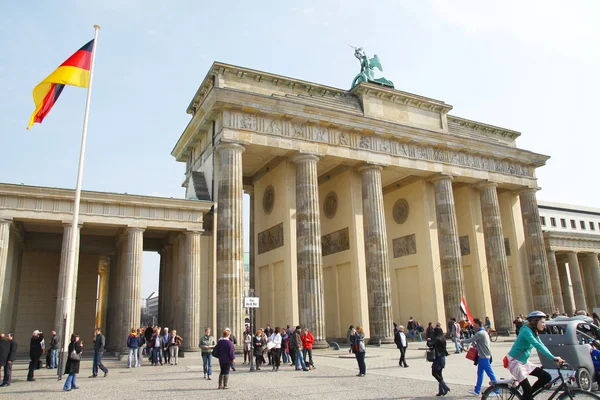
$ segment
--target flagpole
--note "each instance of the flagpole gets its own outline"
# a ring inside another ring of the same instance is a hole
[[[73,299],[76,294],[73,290],[76,257],[78,256],[76,247],[79,236],[79,213],[81,193],[81,188],[85,153],[89,113],[91,98],[96,50],[98,37],[99,25],[94,25],[95,30],[90,69],[90,76],[87,94],[83,125],[77,179],[73,211],[70,240],[67,263],[65,295],[63,302],[65,314],[65,330],[71,329],[74,316],[71,313]],[[70,332],[63,332],[63,350],[66,352],[68,348]]]

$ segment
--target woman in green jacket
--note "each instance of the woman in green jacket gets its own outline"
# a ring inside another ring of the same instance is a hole
[[[534,392],[551,381],[551,376],[549,373],[529,362],[530,353],[533,348],[548,358],[552,359],[559,365],[565,361],[562,358],[554,356],[541,341],[539,337],[539,332],[545,331],[545,326],[546,314],[540,311],[534,311],[529,314],[527,318],[527,323],[522,326],[516,340],[507,356],[508,362],[508,369],[515,379],[520,382],[520,386],[523,390],[522,400],[531,400]],[[527,378],[530,375],[535,376],[539,379],[531,386]]]

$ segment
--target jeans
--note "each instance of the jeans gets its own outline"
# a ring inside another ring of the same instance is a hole
[[[204,375],[205,374],[209,376],[212,375],[212,353],[208,352],[202,352],[203,366]],[[231,367],[231,364],[229,364],[229,367]]]
[[[67,378],[63,387],[63,390],[75,389],[77,388],[76,383],[76,375],[78,374],[69,374]]]
[[[97,352],[95,353],[94,353],[92,370],[92,374],[95,376],[99,375],[98,374],[98,369],[102,370],[104,373],[108,373],[108,369],[103,365],[102,360],[103,352]]]
[[[367,374],[366,373],[366,369],[365,356],[366,354],[367,353],[358,351],[358,352],[355,353],[357,361],[359,368],[359,373],[363,375]]]
[[[155,365],[159,363],[159,359],[162,365],[161,350],[160,348],[153,348],[152,351],[152,363]]]
[[[128,355],[127,368],[133,367],[134,369],[137,365],[137,348],[128,348]]]
[[[163,359],[165,363],[166,364],[170,363],[170,358],[169,349],[167,346],[166,350],[162,350],[162,353]]]
[[[172,364],[174,362],[176,365],[178,361],[179,346],[175,345],[171,345],[169,348],[169,353],[171,361]]]
[[[476,393],[480,393],[484,375],[484,371],[492,382],[496,382],[496,378],[493,371],[491,366],[490,359],[486,358],[482,358],[478,358],[477,373],[477,381],[474,390]]]
[[[49,357],[50,363],[49,367],[52,368],[57,368],[58,364],[58,350],[56,349],[50,349],[49,352]]]
[[[303,370],[306,370],[307,369],[305,361],[303,356],[301,355],[299,350],[296,350],[295,363],[296,370],[297,368],[298,370],[301,366]]]
[[[456,351],[456,353],[460,353],[462,350],[462,346],[458,337],[454,337],[453,335],[452,339],[455,345]]]
[[[305,362],[307,362],[306,358],[308,353],[309,359],[309,365],[314,365],[312,357],[312,348],[310,349],[303,348],[302,352]]]
[[[137,353],[137,365],[138,367],[142,365],[141,364],[143,360],[143,350],[144,350],[143,346],[139,347],[138,346]]]
[[[285,348],[282,348],[282,359],[284,364],[288,363],[290,360],[289,361],[289,356]]]

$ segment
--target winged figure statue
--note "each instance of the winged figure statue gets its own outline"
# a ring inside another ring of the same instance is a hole
[[[360,61],[361,65],[361,71],[354,79],[352,83],[352,88],[362,82],[368,82],[375,83],[394,88],[393,82],[390,81],[384,78],[375,78],[374,75],[373,69],[376,68],[383,72],[382,66],[378,56],[374,54],[373,58],[369,58],[365,51],[360,47],[355,49],[355,57]]]

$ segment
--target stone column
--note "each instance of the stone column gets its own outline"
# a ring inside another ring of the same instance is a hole
[[[249,207],[250,211],[249,222],[249,291],[251,292],[246,295],[254,295],[254,291],[256,288],[255,275],[256,277],[255,254],[256,250],[255,245],[255,231],[254,222],[255,218],[254,214],[255,210],[255,199],[254,186],[248,186],[245,193],[249,194]],[[251,318],[250,323],[254,330],[256,326],[255,323],[255,312],[250,312],[249,317]]]
[[[555,309],[552,294],[552,290],[546,252],[536,196],[537,189],[527,189],[519,192],[521,210],[523,221],[530,279],[534,307],[539,310],[549,314]]]
[[[200,352],[199,343],[201,336],[200,317],[200,306],[202,293],[200,285],[201,271],[201,232],[195,231],[190,232],[186,232],[186,258],[184,278],[186,285],[184,308],[183,338],[185,338],[183,345],[183,350],[189,352]]]
[[[159,296],[158,301],[158,318],[159,323],[164,325],[165,317],[165,296],[166,270],[165,266],[166,262],[163,248],[158,252],[160,257],[159,270],[159,285],[158,292]]]
[[[578,253],[578,261],[584,289],[586,304],[590,312],[594,308],[595,298],[594,284],[590,269],[586,268],[586,253]]]
[[[67,338],[73,333],[74,321],[74,311],[76,303],[75,299],[76,293],[77,275],[79,256],[79,237],[81,225],[80,224],[73,233],[72,224],[68,223],[63,225],[63,235],[59,274],[57,298],[54,326],[54,330],[59,334],[63,340],[63,344],[68,342]],[[76,246],[74,250],[76,254],[75,261],[73,281],[71,287],[67,287],[68,277],[67,278],[68,259],[68,255],[71,250],[71,235],[77,235]],[[63,319],[68,312],[70,314],[69,323],[64,332],[63,330],[64,324]],[[66,309],[67,299],[71,299],[70,307]]]
[[[592,287],[593,293],[594,303],[590,305],[589,304],[590,308],[596,307],[600,307],[600,270],[598,257],[598,253],[586,253],[584,261],[584,268],[587,272],[586,276],[592,281]]]
[[[562,293],[563,302],[564,306],[564,310],[568,315],[572,315],[575,308],[575,304],[573,292],[571,284],[570,286],[569,278],[567,272],[567,266],[564,260],[565,254],[557,254],[557,262],[558,270]]]
[[[575,303],[575,307],[577,311],[582,310],[587,310],[587,305],[585,297],[584,289],[577,256],[577,253],[573,252],[567,252],[567,258],[573,291],[574,299]]]
[[[317,164],[319,159],[316,155],[299,153],[290,160],[296,164],[296,214],[297,272],[299,303],[299,312],[300,324],[311,330],[315,338],[315,344],[317,348],[326,347],[325,334],[323,276],[320,221],[318,187]]]
[[[254,214],[255,200],[254,187],[252,186],[245,191],[249,194],[250,205],[249,206],[250,209],[249,224],[249,287],[251,290],[255,290],[255,241]]]
[[[436,216],[442,278],[442,282],[446,319],[447,320],[453,317],[459,320],[463,318],[460,307],[464,291],[464,284],[456,215],[451,176],[442,175],[433,179],[434,190],[436,206]]]
[[[243,212],[242,203],[242,154],[245,149],[242,145],[230,143],[223,143],[217,146],[219,157],[218,182],[217,227],[217,263],[216,274],[217,286],[216,290],[217,312],[217,326],[213,331],[218,332],[228,326],[234,335],[241,341],[244,324],[244,315],[242,311],[243,271],[243,233],[242,216]]]
[[[507,260],[498,199],[497,192],[497,184],[493,183],[487,183],[479,186],[481,203],[484,235],[486,256],[494,316],[495,329],[502,334],[509,334],[513,327],[512,320],[514,310],[512,300]]]
[[[185,273],[187,258],[186,236],[183,233],[178,236],[176,252],[178,252],[178,262],[176,270],[176,286],[175,296],[177,300],[176,305],[174,323],[169,326],[170,330],[176,329],[180,330],[184,328],[185,314],[186,283],[187,285]]]
[[[8,295],[8,293],[4,294],[4,285],[8,263],[9,244],[10,236],[10,229],[12,221],[8,220],[0,219],[0,315],[8,313],[3,306],[6,302],[5,303],[4,297]]]
[[[141,305],[141,289],[143,246],[143,235],[144,229],[135,227],[137,228],[127,228],[127,244],[126,261],[124,271],[123,302],[122,306],[123,312],[122,332],[129,333],[131,329],[140,327]],[[125,340],[125,336],[119,340]]]
[[[163,314],[160,318],[161,326],[170,326],[173,316],[173,300],[172,296],[173,290],[172,291],[173,285],[172,275],[173,263],[172,261],[173,245],[168,243],[163,249],[163,257],[165,270],[163,288],[163,293],[158,295],[163,296]]]
[[[15,328],[19,290],[23,249],[23,232],[19,223],[11,223],[8,242],[8,249],[6,261],[6,268],[4,273],[4,277],[0,280],[0,285],[2,285],[0,297],[0,332],[14,332]],[[1,269],[2,262],[0,262]]]
[[[117,254],[110,257],[109,277],[107,301],[106,326],[101,327],[103,332],[106,336],[106,345],[108,350],[113,351],[116,349],[117,339],[116,335],[118,324],[118,317],[116,309],[119,296],[118,284],[119,276]],[[116,252],[118,253],[118,247]]]
[[[365,253],[370,333],[370,343],[389,343],[393,340],[390,278],[386,228],[381,177],[382,167],[375,165],[368,165],[358,168],[361,175],[363,222],[363,227],[365,246]]]
[[[98,296],[96,312],[96,327],[100,327],[105,334],[106,332],[105,328],[107,316],[108,299],[110,275],[110,256],[101,256],[99,263],[99,271]]]
[[[125,278],[127,259],[127,233],[124,231],[119,234],[117,242],[117,272],[117,287],[114,306],[116,325],[114,329],[114,336],[115,350],[119,353],[127,352],[126,342],[125,341],[129,331],[125,325],[124,327],[124,317],[125,313],[124,308],[124,304],[126,285]]]
[[[563,300],[562,294],[562,290],[558,268],[555,251],[551,250],[547,250],[546,254],[548,262],[550,279],[552,288],[552,294],[554,302],[554,306],[561,312],[566,312]]]

